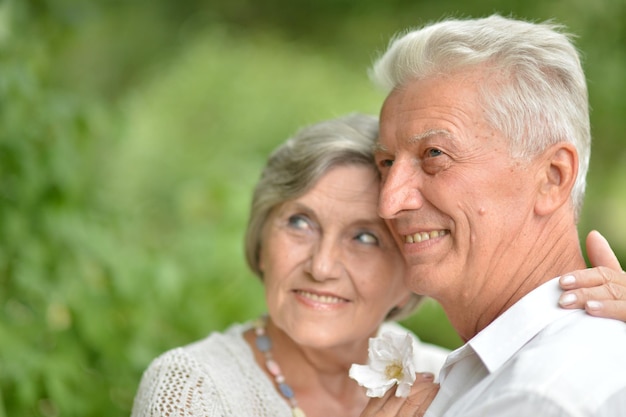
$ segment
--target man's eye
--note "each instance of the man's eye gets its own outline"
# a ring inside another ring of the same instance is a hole
[[[387,168],[392,166],[393,164],[393,160],[391,159],[384,159],[379,161],[379,166],[383,168]]]
[[[443,155],[443,153],[440,149],[434,148],[429,148],[428,150],[427,148],[426,155],[428,157],[437,157]]]

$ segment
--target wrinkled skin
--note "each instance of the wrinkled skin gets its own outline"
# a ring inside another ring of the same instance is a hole
[[[559,302],[563,308],[584,308],[590,315],[617,319],[626,322],[626,274],[622,269],[618,260],[605,238],[598,231],[593,231],[588,234],[586,241],[587,254],[591,263],[594,267],[565,274],[561,278],[561,287],[565,290]],[[411,393],[407,398],[399,398],[392,395],[388,392],[384,397],[371,399],[361,415],[363,417],[373,417],[396,416],[400,417],[417,416],[423,416],[438,391],[438,386],[431,377],[426,374],[420,374],[412,388]],[[563,300],[570,294],[575,296],[574,301],[564,304]],[[574,277],[573,282],[565,283],[572,280],[564,277]]]

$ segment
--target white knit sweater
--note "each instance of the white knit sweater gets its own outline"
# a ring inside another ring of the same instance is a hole
[[[143,375],[133,406],[132,417],[180,417],[193,416],[197,417],[240,416],[269,417],[292,417],[292,412],[288,404],[275,388],[273,383],[257,365],[252,351],[243,337],[243,333],[251,327],[251,323],[231,325],[224,333],[214,332],[204,339],[189,345],[168,351],[153,361]],[[448,352],[442,348],[417,341],[419,347],[415,352],[420,364],[419,370],[438,374]],[[395,331],[405,333],[409,331],[395,323],[384,323],[379,332]]]

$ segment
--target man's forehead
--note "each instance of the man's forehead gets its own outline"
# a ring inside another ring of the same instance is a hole
[[[418,132],[406,135],[406,139],[398,138],[402,141],[409,145],[417,143],[424,140],[436,137],[442,137],[448,139],[452,139],[453,137],[452,133],[446,129],[434,128],[425,128],[427,129]],[[374,152],[388,152],[389,150],[387,146],[382,142],[384,138],[379,137],[377,141],[374,146]]]

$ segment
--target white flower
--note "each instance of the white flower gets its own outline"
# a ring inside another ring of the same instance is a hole
[[[399,397],[407,397],[416,378],[417,365],[413,353],[414,339],[408,334],[388,332],[376,338],[369,338],[369,352],[368,365],[353,364],[350,369],[349,376],[367,389],[366,396],[371,397],[381,397],[394,385],[398,385],[395,395]]]

